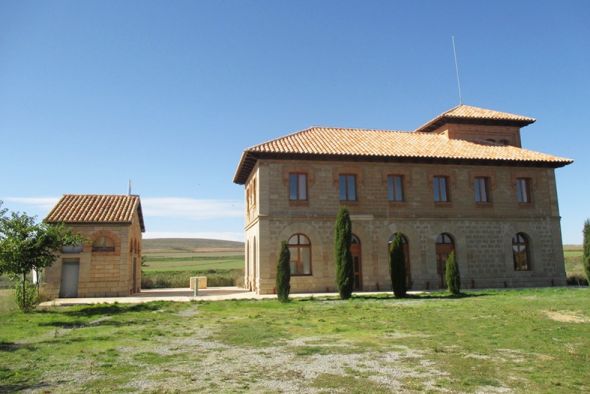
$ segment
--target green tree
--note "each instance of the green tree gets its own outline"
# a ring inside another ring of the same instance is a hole
[[[583,232],[583,255],[582,260],[584,267],[585,273],[590,286],[590,221],[588,218],[585,222]]]
[[[337,216],[335,230],[335,250],[337,281],[337,286],[341,299],[349,299],[352,294],[354,277],[352,256],[350,250],[352,236],[350,215],[346,207],[341,207]]]
[[[390,261],[390,273],[393,291],[396,298],[400,298],[405,297],[407,292],[406,283],[405,257],[401,234],[396,234],[390,245],[389,255]]]
[[[44,223],[36,223],[35,218],[23,213],[13,212],[8,216],[6,210],[1,210],[0,215],[0,275],[7,274],[19,282],[20,288],[17,293],[20,297],[17,303],[25,312],[29,310],[35,305],[30,305],[32,298],[27,290],[27,275],[34,270],[38,272],[42,269],[51,265],[56,260],[56,255],[64,245],[75,245],[83,242],[84,237],[74,234],[62,224],[55,225]]]
[[[452,251],[447,258],[446,262],[445,271],[445,276],[446,282],[448,289],[453,295],[457,295],[461,293],[461,289],[460,274],[458,265],[456,261],[455,251]]]
[[[290,279],[291,275],[290,268],[290,252],[286,241],[282,241],[280,254],[277,265],[276,287],[277,291],[277,296],[280,302],[286,302],[289,300],[290,286]]]

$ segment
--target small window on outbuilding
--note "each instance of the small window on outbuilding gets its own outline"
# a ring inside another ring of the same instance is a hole
[[[114,241],[110,238],[106,236],[100,236],[93,242],[92,247],[92,251],[95,252],[114,252],[115,250],[115,245]]]

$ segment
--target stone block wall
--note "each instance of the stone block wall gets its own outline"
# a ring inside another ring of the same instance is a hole
[[[141,230],[137,216],[131,225],[116,225],[84,224],[70,225],[73,231],[82,235],[87,239],[80,253],[62,253],[58,255],[53,265],[45,269],[42,280],[42,286],[45,293],[50,297],[54,298],[59,296],[61,283],[62,264],[64,260],[79,260],[78,297],[125,296],[132,294],[140,290],[141,278]],[[114,241],[115,250],[111,252],[102,252],[92,251],[92,242],[102,235],[109,237]],[[136,261],[135,268],[135,280],[134,282],[133,261],[134,256]]]
[[[363,290],[390,289],[387,249],[387,241],[394,232],[402,232],[409,241],[411,272],[414,289],[438,288],[440,282],[436,269],[435,241],[438,234],[447,233],[453,237],[464,287],[512,287],[564,285],[565,277],[554,169],[501,166],[452,165],[365,162],[361,163],[317,161],[259,160],[255,171],[258,188],[257,216],[247,223],[247,265],[246,282],[260,293],[273,293],[280,242],[297,233],[303,233],[311,239],[312,276],[292,276],[292,292],[335,291],[335,271],[333,253],[333,227],[337,211],[342,204],[350,209],[353,225],[353,231],[361,241]],[[522,231],[529,237],[531,271],[514,271],[512,252],[512,236]],[[288,199],[288,172],[306,172],[308,176],[308,200],[293,202]],[[340,173],[357,175],[357,202],[340,202],[338,195],[338,177]],[[405,202],[387,202],[387,178],[389,174],[404,175]],[[448,176],[451,199],[446,203],[433,202],[432,178],[436,175]],[[476,176],[489,176],[491,203],[479,204],[474,201],[473,181]],[[531,204],[519,204],[516,199],[516,180],[519,176],[531,179],[532,200]],[[256,236],[256,256],[254,256],[252,242]]]

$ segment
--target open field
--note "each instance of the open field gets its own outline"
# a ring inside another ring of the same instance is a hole
[[[152,303],[133,306],[105,305],[51,309],[27,315],[2,311],[0,330],[0,392],[27,389],[67,392],[132,391],[168,392],[181,391],[219,392],[236,391],[269,392],[419,392],[588,392],[590,388],[590,288],[550,288],[545,289],[484,291],[470,292],[463,298],[452,298],[443,293],[433,293],[416,298],[397,300],[387,297],[358,296],[348,301],[328,299],[298,300],[283,305],[274,300],[197,303]]]
[[[205,255],[198,253],[194,253],[193,255],[185,257],[157,257],[145,256],[143,267],[143,272],[156,271],[204,271],[212,269],[219,269],[223,270],[232,269],[242,269],[244,265],[244,259],[243,255],[223,255],[215,256]]]
[[[161,252],[169,254],[174,253],[190,252],[225,251],[235,251],[243,253],[244,248],[244,244],[241,242],[221,240],[203,239],[163,238],[157,239],[144,239],[142,242],[143,250],[144,254],[156,254]]]
[[[583,250],[581,245],[564,245],[564,250],[565,268],[568,279],[568,284],[583,284],[587,282],[582,263],[582,258]]]
[[[17,306],[14,300],[14,291],[11,289],[0,289],[0,315],[16,310]]]
[[[244,258],[244,248],[242,243],[229,241],[194,239],[146,239],[144,243],[142,273],[142,288],[188,287],[190,276],[208,276],[209,286],[230,286],[239,284],[243,276]]]

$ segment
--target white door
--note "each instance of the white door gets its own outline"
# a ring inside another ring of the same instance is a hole
[[[60,298],[73,298],[78,296],[79,265],[79,259],[69,259],[63,261],[62,266],[61,282],[60,293]]]

